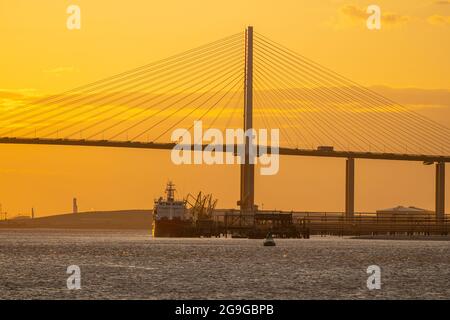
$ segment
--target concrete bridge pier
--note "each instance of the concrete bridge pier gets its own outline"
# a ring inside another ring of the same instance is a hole
[[[443,221],[445,217],[445,162],[437,162],[436,165],[436,185],[435,194],[436,198],[435,209],[436,219],[440,221]]]
[[[348,158],[346,161],[346,180],[345,203],[345,215],[346,219],[352,219],[354,216],[354,176],[355,178],[354,171],[354,158]]]

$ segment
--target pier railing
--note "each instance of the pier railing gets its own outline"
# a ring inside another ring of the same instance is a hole
[[[351,235],[379,235],[383,234],[396,235],[446,235],[450,234],[450,220],[448,217],[438,220],[433,216],[426,215],[404,216],[381,216],[374,214],[361,214],[351,218],[347,218],[343,215],[326,214],[322,215],[314,215],[298,216],[293,219],[293,224],[297,226],[305,225],[311,234]]]
[[[407,236],[420,235],[426,236],[431,235],[450,235],[450,216],[446,215],[443,219],[436,219],[435,214],[422,214],[362,213],[357,213],[351,218],[346,217],[343,212],[292,212],[270,211],[261,211],[255,214],[242,214],[236,211],[224,211],[214,215],[215,224],[228,232],[251,232],[261,234],[270,231],[277,231],[281,234],[302,237],[313,235],[363,236],[368,235],[403,235]]]

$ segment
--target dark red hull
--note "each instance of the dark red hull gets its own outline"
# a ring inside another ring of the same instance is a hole
[[[187,220],[169,220],[165,219],[157,220],[153,220],[152,231],[153,237],[195,237],[195,229],[191,221]]]

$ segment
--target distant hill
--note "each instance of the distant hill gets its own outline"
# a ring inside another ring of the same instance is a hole
[[[152,220],[152,210],[121,210],[119,211],[106,211],[88,212],[65,214],[37,218],[33,219],[0,221],[0,229],[5,228],[39,228],[84,229],[132,229],[151,230]]]

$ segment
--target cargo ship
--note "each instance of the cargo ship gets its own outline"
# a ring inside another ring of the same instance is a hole
[[[187,200],[175,200],[175,186],[170,180],[167,184],[165,191],[166,196],[164,200],[163,196],[154,201],[153,217],[152,222],[152,233],[153,237],[185,237],[192,236],[193,224],[193,220],[190,211],[187,207]]]
[[[276,237],[287,238],[298,238],[306,235],[305,231],[294,226],[292,218],[292,213],[268,212],[257,212],[243,215],[240,211],[219,209],[215,209],[218,200],[213,198],[212,194],[205,194],[200,191],[196,197],[190,194],[181,200],[175,199],[175,185],[170,181],[166,184],[165,197],[161,197],[154,201],[154,206],[152,216],[152,234],[154,238],[163,237],[226,237],[230,235],[234,238],[239,237],[263,239],[269,232]]]

